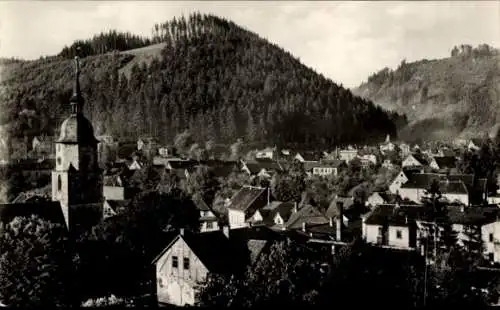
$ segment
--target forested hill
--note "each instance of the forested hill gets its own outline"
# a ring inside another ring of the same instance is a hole
[[[459,136],[466,137],[482,136],[500,122],[500,55],[498,50],[483,44],[474,48],[469,45],[453,46],[450,57],[436,60],[423,60],[411,63],[402,62],[396,70],[384,69],[369,77],[368,81],[352,92],[356,94],[371,100],[382,107],[407,114],[410,125],[400,133],[401,138],[418,137],[441,139]]]
[[[52,134],[69,110],[68,102],[71,92],[73,69],[72,58],[78,46],[85,57],[82,61],[82,88],[85,100],[85,112],[94,124],[98,134],[110,134],[129,139],[144,135],[156,135],[168,144],[176,134],[187,129],[201,142],[211,139],[221,143],[231,143],[241,137],[245,142],[319,148],[342,144],[373,142],[396,132],[396,123],[405,122],[404,118],[394,113],[388,113],[368,101],[355,96],[348,90],[306,67],[288,52],[227,20],[210,15],[193,14],[188,18],[175,19],[166,23],[154,25],[152,38],[144,38],[112,31],[84,41],[80,40],[62,50],[59,55],[35,61],[7,61],[3,63],[2,100],[2,122],[9,124],[8,129],[12,135]]]

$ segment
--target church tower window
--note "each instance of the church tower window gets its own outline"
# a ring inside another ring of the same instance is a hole
[[[62,187],[62,180],[60,175],[58,175],[58,179],[57,184],[58,190],[61,191]]]

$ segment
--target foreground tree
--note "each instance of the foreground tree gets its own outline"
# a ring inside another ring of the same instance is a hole
[[[2,226],[0,230],[0,248],[2,252],[0,258],[0,300],[9,306],[18,307],[46,307],[70,306],[75,301],[75,297],[72,293],[72,276],[74,272],[74,261],[66,236],[66,228],[62,225],[53,224],[34,216],[29,218],[17,217],[7,224]]]
[[[240,276],[230,275],[232,276],[209,275],[206,283],[202,285],[199,295],[199,305],[219,308],[235,306],[245,308],[262,307],[274,305],[303,305],[315,305],[319,287],[324,276],[321,270],[320,254],[293,242],[282,241],[272,245],[268,252],[264,253],[253,266],[249,267],[244,275]]]

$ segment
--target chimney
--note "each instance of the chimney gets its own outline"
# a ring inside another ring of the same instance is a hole
[[[184,228],[180,228],[179,233],[181,236],[184,236]]]
[[[222,229],[224,234],[228,239],[229,237],[229,235],[230,231],[229,226],[225,225],[224,225]]]
[[[298,209],[297,206],[297,202],[294,202],[294,206],[293,211],[295,213],[297,213]]]
[[[268,187],[267,190],[267,205],[271,204],[270,203],[270,193],[271,195],[270,191],[270,187]]]
[[[305,232],[306,232],[306,224],[304,221],[302,224],[302,231]]]
[[[462,204],[460,208],[460,210],[462,213],[465,212],[465,205]]]
[[[331,216],[329,219],[329,226],[332,227],[333,227],[333,219]]]
[[[342,235],[343,214],[343,202],[339,201],[337,203],[337,210],[338,214],[336,220],[336,237],[337,241],[341,241]]]
[[[408,218],[409,217],[405,216],[405,224],[408,224]]]

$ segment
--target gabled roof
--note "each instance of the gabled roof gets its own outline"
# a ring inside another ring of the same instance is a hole
[[[439,186],[440,192],[441,192],[445,194],[468,194],[468,191],[466,186],[465,186],[464,182],[460,181],[441,181],[440,183],[439,181]]]
[[[452,174],[446,175],[448,174],[430,173],[414,173],[408,176],[409,181],[402,185],[402,188],[426,188],[431,185],[433,180],[442,181],[447,181],[454,182],[461,181],[467,186],[472,186],[474,179],[474,175],[470,174]]]
[[[365,220],[365,224],[372,225],[379,225],[402,226],[407,226],[413,223],[421,217],[424,211],[422,207],[417,205],[409,205],[387,204],[382,204],[375,207],[368,215]]]
[[[236,210],[245,211],[250,207],[252,203],[262,195],[266,194],[266,188],[249,186],[243,186],[231,199],[231,203],[228,208]]]
[[[440,169],[453,168],[457,167],[456,166],[456,157],[452,156],[444,156],[440,157],[434,157],[434,159],[436,163]]]
[[[21,203],[4,204],[0,204],[0,222],[7,223],[13,220],[14,218],[19,216],[24,217],[30,217],[34,215],[38,216],[43,219],[51,222],[61,224],[65,224],[64,218],[60,204],[58,201],[49,201],[45,202]]]
[[[304,159],[304,161],[316,162],[320,161],[321,158],[322,160],[323,154],[322,152],[308,151],[302,151],[297,153],[298,154]]]
[[[152,262],[154,265],[172,245],[182,239],[188,246],[202,263],[210,272],[219,273],[224,273],[233,272],[237,270],[253,260],[257,259],[267,245],[267,240],[247,238],[241,235],[232,237],[233,229],[229,234],[229,238],[221,231],[216,231],[200,233],[194,233],[186,231],[182,234],[178,234],[162,251]]]
[[[204,200],[200,197],[201,196],[196,194],[192,196],[192,200],[199,211],[211,211],[211,210]]]
[[[343,209],[344,211],[350,209],[354,204],[354,199],[351,197],[345,197],[337,196],[337,197],[333,199],[330,203],[328,208],[325,214],[328,218],[333,218],[337,216],[338,216],[337,202],[342,202],[343,204]]]
[[[122,181],[121,177],[119,174],[115,174],[113,175],[105,175],[103,178],[103,185],[106,186],[113,186],[115,187],[124,185]]]
[[[425,155],[420,153],[413,153],[410,155],[408,156],[413,156],[417,161],[423,165],[428,165],[429,163],[429,162]]]
[[[285,225],[287,229],[301,229],[304,222],[306,225],[325,224],[329,223],[329,219],[320,211],[316,208],[310,205],[303,206],[298,212],[292,214],[288,220]]]
[[[276,207],[275,207],[271,210],[269,214],[269,219],[273,219],[278,213],[285,223],[286,222],[287,222],[293,213],[294,207],[294,203],[288,202],[274,202],[272,203],[277,203]]]

